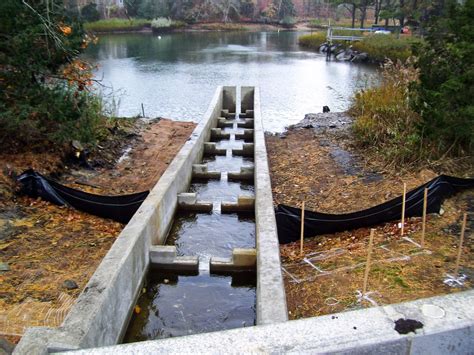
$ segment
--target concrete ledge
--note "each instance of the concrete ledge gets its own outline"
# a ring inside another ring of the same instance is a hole
[[[243,145],[242,149],[232,149],[232,154],[236,156],[253,157],[254,157],[254,143],[243,143]]]
[[[212,257],[210,260],[210,273],[228,273],[246,271],[251,271],[256,270],[256,249],[251,249],[233,248],[232,258],[224,258]]]
[[[244,129],[243,133],[236,133],[235,136],[236,139],[241,139],[247,142],[253,142],[254,138],[254,129]]]
[[[285,353],[364,354],[472,354],[474,347],[474,290],[393,305],[351,311],[324,316],[280,323],[190,336],[138,343],[79,352],[70,354],[112,354],[201,353],[257,353],[272,354]],[[415,333],[402,335],[395,331],[395,321],[402,318],[419,320],[424,326]]]
[[[255,208],[255,199],[254,197],[246,196],[239,196],[237,202],[222,202],[221,205],[221,212],[223,213],[246,212],[254,212]]]
[[[234,180],[241,181],[252,181],[253,183],[254,177],[254,167],[241,167],[240,172],[228,172],[228,180],[230,181]]]
[[[288,321],[286,298],[281,269],[279,246],[273,203],[271,185],[263,127],[260,109],[260,96],[258,87],[241,87],[241,110],[254,110],[255,120],[254,144],[255,154],[254,164],[255,168],[255,197],[256,237],[257,259],[257,324],[267,324]]]
[[[211,140],[214,141],[222,140],[226,139],[230,139],[231,134],[223,131],[221,128],[212,128],[211,131]]]
[[[208,165],[206,164],[194,164],[193,167],[193,173],[192,177],[198,179],[208,180],[211,179],[220,179],[221,177],[221,172],[217,171],[208,171]]]
[[[215,142],[205,142],[204,145],[204,154],[207,155],[223,155],[225,156],[227,152],[227,150],[222,148],[217,148],[217,146]]]
[[[197,201],[197,197],[196,193],[180,193],[178,196],[178,206],[179,210],[184,211],[208,212],[211,212],[213,208],[213,203],[204,201]]]
[[[150,249],[150,267],[154,270],[181,271],[193,272],[198,273],[199,271],[199,260],[197,256],[177,256],[176,247],[174,246],[152,246]]]

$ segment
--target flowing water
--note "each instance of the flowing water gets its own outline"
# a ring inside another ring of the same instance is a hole
[[[231,257],[233,248],[255,248],[255,222],[254,213],[221,213],[221,202],[236,202],[239,196],[254,196],[254,185],[242,182],[228,181],[228,172],[239,172],[241,167],[253,166],[253,159],[234,156],[231,149],[242,149],[243,141],[235,138],[236,134],[243,133],[243,129],[237,128],[237,122],[245,122],[238,118],[232,127],[225,128],[223,132],[230,133],[230,139],[218,140],[217,147],[226,149],[226,156],[205,156],[201,162],[208,165],[209,171],[221,171],[221,178],[217,180],[199,181],[193,179],[188,192],[196,192],[198,201],[209,201],[213,203],[213,209],[211,213],[180,212],[176,215],[165,244],[176,246],[178,256],[198,256],[200,264],[197,275],[174,274],[151,269],[143,294],[138,301],[139,312],[134,314],[124,339],[128,342],[179,336],[255,325],[256,315],[256,273],[239,272],[227,276],[211,274],[209,264],[211,257]]]
[[[200,121],[217,86],[222,85],[260,86],[261,106],[265,131],[282,131],[284,127],[299,122],[306,113],[322,112],[322,106],[327,105],[333,112],[347,109],[354,91],[369,84],[376,68],[372,66],[342,62],[327,62],[324,55],[301,49],[296,42],[301,32],[186,32],[182,33],[165,34],[160,37],[150,34],[130,34],[102,35],[98,44],[90,47],[85,56],[99,65],[95,77],[102,80],[102,84],[114,90],[119,114],[125,116],[140,115],[142,102],[148,117],[160,116],[177,120]]]

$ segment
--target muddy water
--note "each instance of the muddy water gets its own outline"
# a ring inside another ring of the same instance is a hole
[[[220,202],[236,202],[239,195],[254,196],[254,186],[246,183],[227,181],[227,172],[238,172],[242,166],[253,166],[252,159],[233,156],[232,149],[242,148],[242,141],[235,139],[235,134],[244,130],[235,128],[226,128],[225,131],[231,133],[231,139],[218,141],[218,147],[227,149],[227,156],[206,156],[201,163],[207,163],[209,171],[222,171],[221,180],[192,181],[189,192],[197,192],[198,201],[213,201],[213,211],[209,213],[182,212],[178,213],[167,239],[167,245],[176,245],[178,255],[198,256],[200,263],[198,275],[180,275],[151,270],[146,287],[138,302],[141,311],[133,315],[124,342],[130,342],[179,336],[255,325],[256,315],[256,285],[255,274],[239,273],[229,276],[212,275],[209,271],[209,262],[211,257],[231,257],[233,248],[255,248],[255,222],[253,214],[222,214],[220,210]]]

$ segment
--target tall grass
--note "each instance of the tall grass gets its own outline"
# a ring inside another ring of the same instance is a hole
[[[146,26],[150,26],[151,21],[144,19],[130,19],[132,20],[125,19],[114,18],[110,19],[106,19],[93,22],[89,22],[84,24],[85,30],[95,32],[103,32],[124,31],[128,31],[141,30]]]
[[[399,60],[405,62],[412,54],[412,47],[417,44],[421,44],[422,40],[416,37],[403,37],[398,38],[394,35],[376,34],[372,36],[368,36],[361,41],[356,42],[353,44],[353,48],[358,51],[367,53],[371,61],[383,63],[387,58],[393,61]]]
[[[402,37],[398,38],[393,35],[376,34],[371,36],[364,36],[363,40],[354,42],[340,41],[334,41],[334,43],[338,43],[345,47],[352,45],[354,50],[367,53],[370,61],[378,63],[382,63],[388,59],[395,62],[399,60],[405,62],[412,54],[412,50],[413,46],[421,44],[423,40],[416,37]],[[310,34],[300,36],[298,40],[301,46],[314,50],[318,50],[321,45],[326,41],[326,32],[321,31]],[[360,36],[365,35],[363,32],[355,31],[351,31],[337,30],[336,35]]]
[[[300,45],[306,48],[314,50],[318,50],[321,45],[325,42],[326,42],[326,32],[315,32],[315,33],[303,35],[298,38],[299,45]]]
[[[423,138],[420,130],[421,116],[411,108],[413,99],[410,93],[410,86],[418,80],[418,71],[410,60],[405,66],[399,62],[395,63],[389,61],[384,65],[382,73],[382,81],[380,86],[361,91],[355,95],[352,105],[349,111],[351,115],[355,117],[355,122],[353,128],[356,139],[360,144],[380,156],[386,161],[397,165],[410,163],[415,161],[423,156]]]

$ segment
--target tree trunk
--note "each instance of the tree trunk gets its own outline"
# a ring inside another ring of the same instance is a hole
[[[400,23],[400,27],[403,27],[404,25],[405,20],[405,16],[404,12],[405,10],[404,8],[405,4],[405,0],[400,0],[400,4],[401,16],[399,19]]]
[[[367,1],[365,1],[361,3],[361,11],[360,28],[364,28],[364,24],[367,12]]]
[[[376,0],[375,3],[375,17],[374,21],[375,19],[375,24],[378,24],[379,18],[379,14],[380,10],[381,0]]]
[[[355,22],[356,10],[356,6],[354,2],[352,5],[352,14],[351,12],[352,18],[352,28],[355,28]]]

